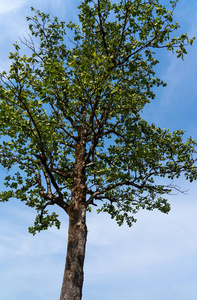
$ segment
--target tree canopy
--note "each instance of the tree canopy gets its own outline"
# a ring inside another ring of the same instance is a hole
[[[9,71],[0,74],[0,133],[1,137],[0,154],[0,164],[9,171],[5,178],[5,190],[0,193],[0,201],[7,201],[13,197],[19,199],[29,206],[36,208],[38,213],[34,227],[30,227],[30,232],[34,233],[53,225],[60,226],[57,213],[48,213],[47,209],[49,205],[57,205],[69,212],[74,179],[77,175],[74,167],[78,156],[83,157],[80,170],[85,186],[82,193],[88,211],[92,205],[98,205],[98,212],[107,212],[121,225],[125,220],[130,226],[135,220],[134,215],[141,207],[152,211],[155,207],[166,214],[171,208],[165,196],[177,187],[169,182],[157,180],[158,177],[167,177],[170,181],[184,173],[190,181],[195,180],[197,175],[194,157],[196,142],[191,138],[184,142],[182,129],[171,133],[145,121],[141,112],[145,105],[155,98],[154,87],[167,85],[155,75],[154,67],[159,63],[155,53],[160,47],[177,53],[177,57],[183,57],[186,52],[185,46],[193,43],[193,39],[189,39],[186,33],[177,38],[172,33],[179,28],[178,23],[174,22],[172,17],[177,1],[172,1],[167,5],[163,5],[157,0],[144,1],[140,0],[122,0],[118,2],[106,0],[83,0],[79,7],[79,24],[60,22],[57,18],[51,19],[49,15],[31,8],[35,15],[27,18],[31,35],[23,42],[27,47],[29,56],[20,54],[20,46],[16,43],[14,52],[10,53],[11,66]],[[167,6],[171,5],[171,11]]]

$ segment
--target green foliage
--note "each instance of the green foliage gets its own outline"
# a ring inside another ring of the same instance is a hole
[[[38,213],[34,226],[29,231],[34,233],[53,225],[60,226],[57,215],[53,212],[50,216],[46,209],[48,205],[58,205],[68,212],[72,194],[73,182],[76,175],[74,169],[76,158],[76,146],[80,141],[85,148],[83,167],[86,178],[86,201],[88,209],[98,201],[103,201],[103,205],[97,210],[107,212],[121,225],[125,220],[129,226],[135,221],[133,215],[141,208],[151,210],[156,208],[165,213],[171,209],[163,194],[169,194],[175,186],[158,182],[157,177],[178,178],[183,172],[190,181],[195,180],[197,175],[194,157],[196,142],[190,138],[185,144],[182,140],[183,132],[179,130],[173,133],[151,125],[141,118],[141,112],[144,106],[155,97],[153,87],[167,85],[163,81],[156,77],[154,68],[159,62],[155,57],[155,49],[164,48],[177,53],[177,57],[183,57],[186,52],[185,46],[194,42],[185,34],[175,38],[172,34],[179,26],[172,18],[177,1],[169,1],[173,9],[169,10],[157,0],[145,1],[140,0],[130,1],[122,0],[116,3],[106,0],[84,0],[79,7],[79,24],[59,22],[57,18],[51,20],[49,15],[32,9],[35,15],[27,18],[32,39],[23,41],[31,52],[30,56],[20,55],[20,45],[14,44],[15,50],[9,56],[12,62],[8,73],[4,72],[0,75],[0,133],[1,137],[0,154],[0,164],[9,172],[5,179],[6,190],[1,192],[0,197],[1,201],[7,201],[13,197],[20,199],[27,205],[36,209]],[[72,31],[73,41],[69,42],[67,31]]]

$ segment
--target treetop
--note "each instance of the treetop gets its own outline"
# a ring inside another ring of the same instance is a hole
[[[14,52],[10,53],[11,66],[9,71],[0,74],[0,133],[1,137],[0,154],[0,164],[9,172],[5,178],[6,189],[0,193],[1,202],[14,197],[24,201],[26,205],[36,208],[38,214],[32,234],[55,224],[58,228],[60,224],[56,213],[49,214],[46,208],[50,205],[58,205],[69,213],[69,209],[74,177],[76,176],[75,167],[78,155],[83,156],[82,171],[85,177],[86,187],[86,201],[87,209],[100,202],[98,212],[107,211],[121,225],[125,219],[129,226],[136,219],[132,216],[141,208],[151,210],[156,208],[165,213],[169,211],[170,207],[164,195],[170,194],[172,189],[178,188],[171,183],[165,184],[156,178],[168,177],[171,181],[184,173],[186,178],[192,181],[196,179],[195,152],[196,143],[191,137],[187,142],[183,142],[183,131],[179,130],[172,133],[167,130],[159,128],[142,119],[142,110],[145,105],[155,98],[154,87],[167,84],[155,76],[154,66],[159,63],[154,52],[161,48],[176,52],[181,59],[186,53],[186,46],[194,42],[184,33],[179,38],[172,35],[179,28],[179,24],[173,21],[173,12],[178,1],[170,1],[168,6],[161,4],[159,0],[144,1],[140,0],[129,1],[83,0],[79,7],[79,24],[59,22],[58,18],[51,19],[49,15],[32,8],[34,16],[28,17],[30,36],[22,42],[27,46],[28,56],[20,54],[21,48],[16,42]]]

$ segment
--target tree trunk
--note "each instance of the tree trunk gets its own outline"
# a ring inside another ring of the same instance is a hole
[[[73,183],[71,195],[71,202],[68,209],[69,219],[68,242],[67,251],[66,262],[61,293],[60,300],[81,300],[82,296],[83,277],[83,270],[85,255],[85,249],[87,237],[86,216],[87,205],[86,204],[86,189],[85,166],[84,160],[85,156],[85,140],[83,135],[83,131],[81,130],[79,135],[79,139],[75,146],[76,151],[75,154],[75,160],[73,178]]]
[[[78,211],[73,214],[71,213],[69,217],[68,243],[67,250],[66,263],[61,293],[60,300],[82,300],[82,289],[84,276],[83,275],[83,268],[85,256],[85,249],[87,236],[86,221],[86,206],[81,206]]]

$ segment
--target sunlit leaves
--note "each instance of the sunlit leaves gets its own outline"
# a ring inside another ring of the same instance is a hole
[[[83,0],[79,7],[79,24],[74,24],[71,20],[67,25],[59,20],[32,8],[33,16],[27,17],[31,37],[23,42],[28,48],[28,55],[21,55],[20,46],[16,43],[9,57],[12,62],[8,73],[4,72],[0,75],[0,132],[2,140],[0,147],[0,164],[11,173],[6,175],[5,182],[6,190],[0,194],[1,201],[6,201],[13,197],[18,198],[30,207],[34,207],[38,214],[34,227],[29,230],[34,233],[53,225],[59,227],[58,217],[55,213],[49,214],[46,206],[55,204],[65,209],[65,204],[69,205],[72,192],[75,173],[74,166],[76,159],[76,145],[80,140],[85,147],[83,166],[86,179],[86,194],[88,208],[95,202],[104,201],[98,210],[107,212],[121,225],[125,220],[129,226],[136,220],[133,216],[140,208],[149,210],[158,209],[166,214],[170,208],[164,194],[170,193],[174,186],[157,182],[157,178],[173,180],[183,173],[189,181],[195,180],[197,175],[194,158],[196,142],[191,139],[184,143],[181,130],[171,133],[165,129],[158,128],[153,124],[149,124],[140,117],[144,106],[155,98],[154,87],[167,85],[156,76],[154,68],[159,62],[155,53],[160,47],[176,52],[178,57],[183,58],[186,53],[186,46],[194,42],[185,33],[178,37],[174,36],[174,31],[179,28],[179,24],[173,21],[173,12],[178,0],[162,5],[159,0],[144,1],[140,0],[131,1]]]

